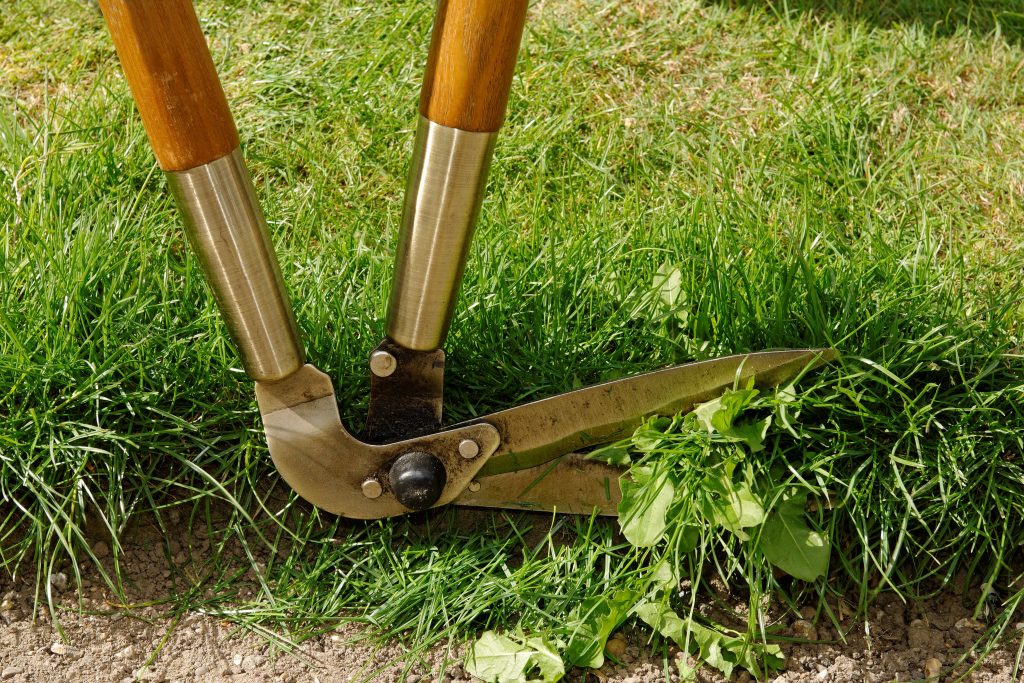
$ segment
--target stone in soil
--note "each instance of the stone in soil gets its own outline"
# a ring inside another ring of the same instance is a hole
[[[616,633],[607,641],[605,649],[607,653],[617,659],[621,659],[626,651],[628,644],[624,636],[620,633]]]
[[[803,640],[814,641],[818,639],[818,634],[814,625],[810,622],[804,619],[800,619],[793,622],[791,626],[791,631],[795,637]]]
[[[941,672],[942,662],[937,658],[933,657],[926,660],[923,665],[924,677],[929,680],[937,680]]]
[[[67,575],[61,572],[57,572],[49,575],[49,583],[57,592],[64,592],[68,587],[69,581]]]

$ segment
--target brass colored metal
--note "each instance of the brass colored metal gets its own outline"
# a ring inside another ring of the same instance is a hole
[[[528,469],[501,474],[473,481],[453,503],[462,506],[493,507],[587,515],[595,511],[604,516],[616,516],[621,494],[619,479],[623,471],[619,468],[575,454],[570,454],[553,461]]]
[[[408,349],[426,351],[440,348],[447,333],[463,273],[475,222],[482,201],[496,133],[470,132],[439,125],[421,116],[417,130],[413,158],[407,184],[405,202],[387,319],[387,336]]]
[[[435,505],[443,505],[453,500],[464,490],[499,444],[500,437],[494,427],[483,422],[422,437],[414,438],[386,445],[369,445],[351,436],[341,423],[331,379],[311,365],[306,365],[280,382],[256,382],[256,392],[271,456],[278,471],[294,490],[311,503],[332,513],[356,519],[374,519],[409,513],[394,496],[388,477],[391,464],[402,455],[412,452],[430,453],[445,465],[445,485]],[[460,456],[458,445],[467,438],[480,445],[482,457],[468,460]],[[369,499],[364,493],[363,485],[369,479],[375,479],[381,485],[381,495]]]
[[[459,443],[459,451],[461,456],[465,458],[470,459],[477,457],[480,451],[478,444],[472,440],[466,439]]]
[[[373,499],[377,498],[382,494],[383,490],[379,481],[373,478],[369,478],[364,481],[361,486],[361,490],[366,498]]]
[[[716,398],[735,383],[745,384],[752,376],[759,388],[774,386],[797,376],[804,371],[836,357],[835,351],[829,349],[771,351],[737,355],[678,366],[593,386],[519,406],[483,417],[480,421],[494,426],[501,435],[502,444],[479,473],[480,478],[531,468],[563,454],[628,437],[646,416],[690,411],[698,404]],[[477,421],[467,421],[454,427],[465,427]]]
[[[184,219],[187,234],[249,376],[258,381],[279,380],[299,370],[305,361],[291,305],[272,246],[265,221],[239,150],[235,149],[232,153],[201,166],[182,171],[167,172],[168,181]]]
[[[766,387],[785,382],[835,356],[831,349],[759,352],[694,363],[590,387],[500,412],[441,431],[385,445],[369,445],[351,436],[342,425],[330,379],[309,364],[280,382],[257,382],[256,391],[271,454],[278,471],[297,492],[312,503],[332,513],[365,520],[410,512],[395,497],[389,479],[391,467],[399,457],[416,452],[434,455],[444,466],[445,482],[435,506],[455,501],[459,504],[588,514],[596,508],[601,514],[613,515],[619,498],[618,469],[595,461],[566,457],[550,461],[578,449],[626,437],[645,416],[691,410],[696,404],[713,399],[735,383],[745,384],[752,376],[757,386]],[[463,457],[467,440],[479,446],[478,457]],[[381,495],[371,498],[377,489],[368,480],[379,483]]]
[[[416,351],[402,347],[386,339],[371,353],[370,398],[364,436],[371,443],[384,443],[437,432],[441,428],[445,355],[442,350]],[[382,355],[392,358],[394,370],[384,375],[372,372],[374,361]]]
[[[387,377],[394,373],[397,368],[397,361],[393,355],[383,350],[376,350],[371,354],[369,363],[372,374],[378,377]]]

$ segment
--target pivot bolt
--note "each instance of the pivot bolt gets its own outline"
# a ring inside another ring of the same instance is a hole
[[[361,489],[364,496],[369,499],[377,499],[382,493],[382,487],[379,481],[374,478],[368,478],[361,484]]]
[[[474,441],[470,439],[464,439],[459,444],[458,449],[461,456],[466,459],[473,459],[479,454],[480,450],[479,445]]]
[[[387,377],[394,373],[398,365],[397,359],[387,351],[377,350],[371,354],[369,362],[371,372],[378,377]]]
[[[392,464],[389,474],[390,487],[398,501],[404,506],[412,510],[422,510],[433,506],[441,496],[447,481],[446,469],[440,459],[428,453],[414,451],[402,455]]]

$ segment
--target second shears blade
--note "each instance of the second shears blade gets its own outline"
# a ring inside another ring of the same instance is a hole
[[[713,400],[738,381],[741,385],[754,376],[756,386],[763,388],[777,385],[795,377],[804,370],[835,358],[835,351],[828,349],[803,349],[760,352],[730,356],[673,367],[585,388],[498,412],[463,424],[486,422],[496,428],[501,436],[501,445],[478,474],[480,478],[531,468],[568,453],[627,437],[645,418],[654,415],[668,415],[692,410],[697,404]]]
[[[498,428],[502,444],[480,472],[476,481],[453,502],[457,505],[588,514],[615,515],[621,495],[618,480],[624,470],[604,463],[588,460],[573,451],[625,438],[648,416],[682,413],[719,396],[735,383],[745,384],[752,376],[757,387],[764,388],[781,384],[838,356],[832,348],[770,351],[737,355],[683,365],[596,385],[496,413],[480,419]]]

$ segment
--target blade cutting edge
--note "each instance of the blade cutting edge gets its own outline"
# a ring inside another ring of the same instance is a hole
[[[768,351],[735,355],[673,367],[596,385],[515,407],[453,426],[460,427],[482,422],[493,425],[501,435],[501,445],[479,472],[477,479],[534,467],[565,454],[627,437],[647,417],[654,415],[669,415],[692,410],[696,405],[716,398],[735,383],[744,384],[753,376],[759,389],[775,386],[796,377],[801,373],[836,358],[838,354],[830,348]]]

